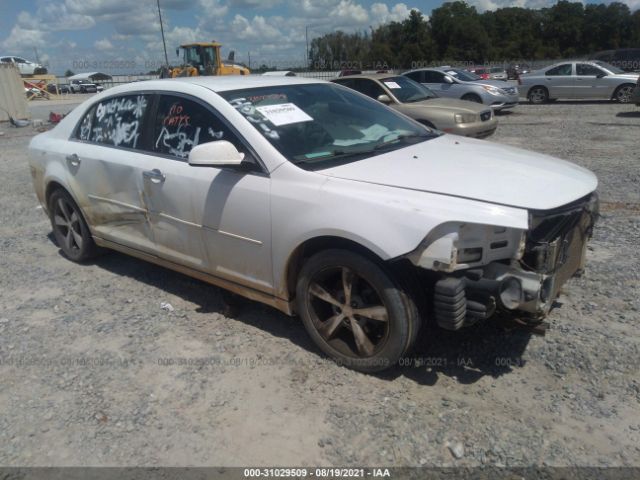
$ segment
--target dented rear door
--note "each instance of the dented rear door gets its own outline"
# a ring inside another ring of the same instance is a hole
[[[77,191],[77,197],[83,199],[82,208],[94,235],[136,249],[152,252],[155,246],[148,216],[148,209],[142,194],[142,172],[151,167],[153,158],[147,153],[143,153],[143,134],[145,118],[149,111],[151,96],[143,93],[109,98],[100,102],[90,109],[77,128],[76,139],[80,142],[70,142],[67,163]]]

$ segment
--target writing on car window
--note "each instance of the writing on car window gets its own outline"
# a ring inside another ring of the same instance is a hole
[[[95,108],[95,113],[91,124],[85,126],[90,128],[89,140],[98,143],[122,147],[136,148],[142,132],[142,121],[148,105],[148,95],[134,95],[113,98],[99,102]],[[82,139],[83,130],[82,125],[80,134]]]
[[[192,148],[200,144],[221,140],[227,140],[231,142],[239,149],[240,145],[225,125],[211,112],[197,102],[174,96],[166,95],[161,97],[159,104],[154,128],[153,141],[153,147],[154,151],[183,159],[187,158]]]

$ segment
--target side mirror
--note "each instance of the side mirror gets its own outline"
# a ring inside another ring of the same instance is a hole
[[[450,76],[446,75],[445,74],[444,79],[445,83],[452,84],[455,82],[453,80]]]
[[[603,72],[602,72],[598,74],[597,73],[596,78],[598,78],[599,79],[604,77],[607,75]]]
[[[386,94],[382,94],[377,97],[377,101],[382,102],[380,103],[388,104],[392,103],[392,101],[390,97]]]
[[[198,145],[191,149],[188,159],[190,166],[214,166],[218,167],[240,165],[244,158],[244,154],[240,153],[233,144],[225,140],[210,142]]]

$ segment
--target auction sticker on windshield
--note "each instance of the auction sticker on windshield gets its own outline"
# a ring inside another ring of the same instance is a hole
[[[297,106],[293,102],[273,105],[255,107],[263,116],[275,126],[280,126],[297,123],[312,121],[313,119]]]
[[[387,87],[391,89],[401,89],[401,86],[397,83],[393,81],[386,81],[384,82]]]

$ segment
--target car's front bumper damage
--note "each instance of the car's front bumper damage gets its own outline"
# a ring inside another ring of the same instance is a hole
[[[514,312],[534,320],[543,318],[550,310],[564,283],[583,268],[586,253],[587,241],[591,236],[598,213],[598,200],[596,193],[562,208],[544,212],[530,212],[530,225],[523,254],[520,259],[507,262],[495,261],[483,266],[441,275],[435,282],[433,290],[433,310],[436,322],[445,329],[456,330],[493,316],[497,311]]]

